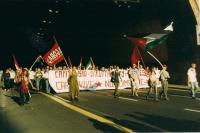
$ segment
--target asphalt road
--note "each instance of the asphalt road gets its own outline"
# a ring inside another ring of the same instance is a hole
[[[169,101],[163,100],[157,102],[153,100],[153,96],[147,101],[145,97],[147,91],[146,89],[142,89],[138,98],[130,96],[130,90],[120,90],[120,98],[115,98],[112,96],[113,90],[95,91],[81,91],[79,101],[74,103],[69,102],[67,93],[58,94],[51,96],[62,100],[69,105],[75,107],[79,107],[79,108],[106,119],[113,122],[115,124],[109,124],[105,122],[101,122],[99,117],[90,118],[91,114],[81,113],[76,109],[72,109],[61,104],[42,94],[32,94],[31,103],[23,106],[18,105],[18,96],[15,91],[12,95],[11,91],[7,92],[1,90],[0,99],[0,132],[3,133],[53,133],[61,133],[65,132],[70,133],[96,133],[100,132],[108,133],[113,132],[111,133],[124,132],[114,125],[119,125],[127,128],[135,132],[200,132],[200,99],[190,99],[188,90],[176,89],[171,88],[169,91]]]

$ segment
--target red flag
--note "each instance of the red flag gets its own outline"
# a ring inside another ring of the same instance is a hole
[[[132,52],[131,57],[131,63],[133,64],[137,64],[139,60],[142,60],[143,66],[144,64],[144,62],[141,55],[139,50],[137,46],[135,46]]]
[[[14,63],[16,70],[19,70],[20,68],[16,59],[14,55],[13,56]]]
[[[68,59],[69,66],[72,67],[72,63],[70,58],[69,55],[67,59]]]
[[[43,57],[44,61],[50,66],[52,66],[58,63],[64,59],[64,56],[55,38],[55,42],[54,45]]]
[[[142,49],[145,49],[147,45],[147,39],[145,38],[140,38],[128,37],[127,39],[138,46]]]

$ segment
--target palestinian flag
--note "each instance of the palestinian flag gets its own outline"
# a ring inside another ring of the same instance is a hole
[[[131,63],[133,64],[137,64],[139,60],[142,60],[143,63],[143,60],[139,50],[137,46],[135,46],[131,54]]]
[[[152,33],[154,34],[150,34],[146,33],[148,34],[139,34],[133,37],[127,37],[127,39],[136,45],[145,50],[148,51],[152,50],[155,46],[160,45],[164,43],[168,37],[168,34],[158,34]]]
[[[171,22],[170,25],[169,25],[163,29],[166,31],[171,31],[172,33],[173,29],[173,22]]]
[[[91,70],[95,68],[95,65],[91,57],[90,58],[90,59],[86,66],[86,70]]]

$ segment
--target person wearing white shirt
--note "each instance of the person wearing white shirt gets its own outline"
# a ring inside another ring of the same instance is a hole
[[[128,74],[130,79],[131,85],[131,90],[132,96],[136,96],[137,97],[138,96],[139,84],[139,70],[137,69],[137,65],[135,64],[133,64],[133,67],[128,70]]]
[[[197,79],[196,75],[197,77],[196,70],[196,64],[194,63],[192,63],[190,68],[189,68],[187,72],[188,78],[188,84],[191,88],[192,98],[196,99],[195,98],[196,96],[196,92],[198,89],[199,88]]]
[[[15,71],[10,68],[9,70],[10,76],[10,87],[11,89],[14,88],[14,81],[15,75]]]
[[[50,93],[51,89],[50,90],[49,79],[49,70],[48,66],[45,70],[44,75],[43,73],[43,78],[45,82],[46,93]]]
[[[146,99],[147,101],[149,97],[151,92],[152,92],[152,88],[154,91],[154,97],[155,101],[158,101],[158,96],[157,83],[157,79],[156,68],[154,67],[152,67],[151,73],[149,78],[150,82],[150,87],[146,97]]]
[[[165,99],[165,100],[169,100],[168,95],[167,97],[168,87],[168,80],[170,77],[169,72],[167,70],[167,64],[166,66],[164,63],[163,68],[160,73],[161,84],[162,88],[161,86],[162,89],[159,94],[159,97],[161,100],[163,95]]]

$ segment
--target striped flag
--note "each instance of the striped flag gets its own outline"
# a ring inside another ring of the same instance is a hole
[[[141,36],[133,37],[127,37],[127,39],[142,49],[147,50],[145,51],[149,51],[152,50],[155,46],[163,44],[167,39],[168,38],[168,34],[159,34],[153,33],[151,34],[142,34]]]

